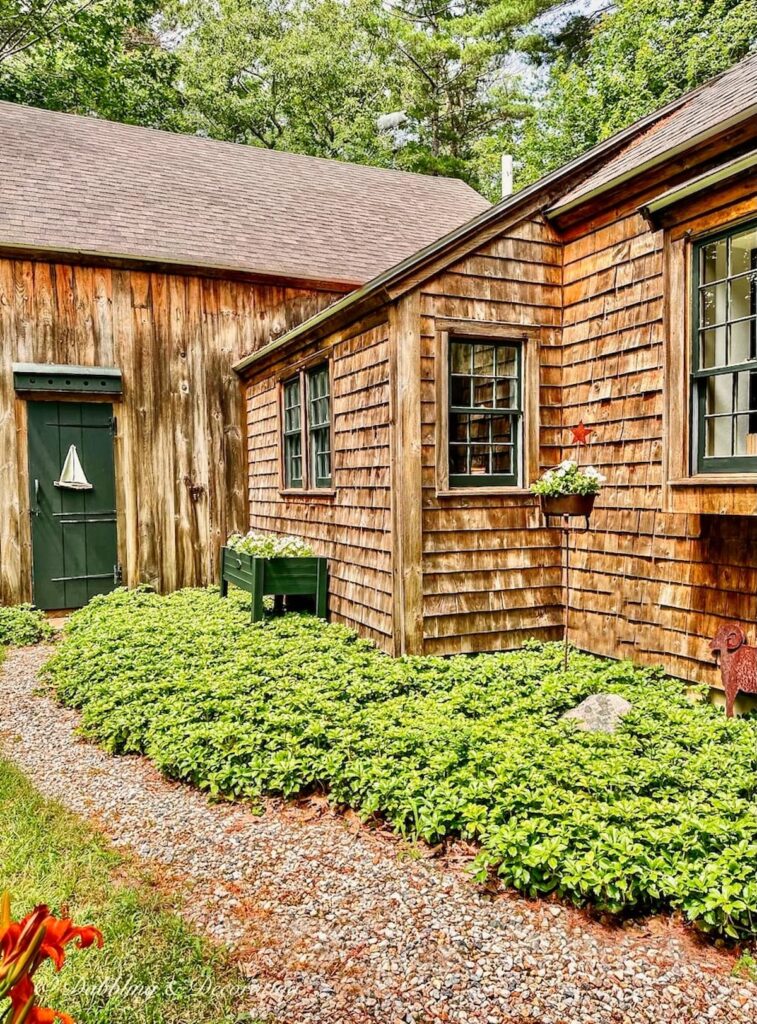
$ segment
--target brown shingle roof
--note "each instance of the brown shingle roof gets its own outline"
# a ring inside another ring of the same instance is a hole
[[[612,183],[621,181],[635,174],[643,167],[653,166],[667,159],[672,153],[697,139],[720,132],[730,123],[737,123],[757,108],[757,53],[747,57],[733,67],[681,99],[674,110],[637,136],[613,158],[560,199],[550,212],[563,212],[604,189]]]
[[[223,268],[300,279],[360,284],[486,209],[490,205],[464,182],[351,164],[180,135],[0,102],[0,245]]]

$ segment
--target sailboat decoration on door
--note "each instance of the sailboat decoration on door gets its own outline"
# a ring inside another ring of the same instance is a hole
[[[61,471],[59,480],[54,482],[55,487],[74,490],[88,490],[93,489],[93,485],[89,483],[80,461],[77,451],[76,446],[72,444],[69,449]]]

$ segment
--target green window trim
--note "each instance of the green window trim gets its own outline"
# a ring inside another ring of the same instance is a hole
[[[299,376],[283,384],[283,435],[284,457],[284,484],[287,489],[302,489],[304,484],[302,450],[302,420],[301,381]]]
[[[307,372],[308,409],[307,426],[309,441],[309,479],[315,488],[330,488],[332,483],[331,464],[331,416],[329,370],[327,364],[323,364]]]
[[[692,434],[692,472],[700,474],[757,473],[757,220],[706,237],[696,243],[693,250],[691,414]]]
[[[284,489],[304,491],[330,489],[332,484],[331,417],[330,377],[328,363],[324,363],[300,372],[283,382],[282,413],[283,465]]]
[[[522,455],[523,411],[523,342],[507,339],[475,338],[454,336],[449,339],[447,359],[448,435],[446,440],[450,488],[488,487],[515,487],[520,485]]]

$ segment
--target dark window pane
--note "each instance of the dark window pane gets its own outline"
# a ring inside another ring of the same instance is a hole
[[[493,376],[495,371],[495,350],[493,345],[477,344],[473,346],[473,375],[484,376]]]
[[[754,404],[757,397],[757,372],[744,372],[737,375],[738,379],[736,410],[740,412],[757,411],[757,405]]]
[[[470,445],[470,475],[489,475],[491,471],[490,466],[490,447],[487,445]]]
[[[757,453],[757,447],[754,447],[754,441],[750,439],[755,437],[750,424],[751,417],[748,414],[734,417],[734,454],[740,456],[753,455]]]
[[[450,351],[450,360],[451,372],[454,374],[459,374],[470,375],[472,367],[471,361],[472,355],[472,348],[471,344],[459,342],[451,342]]]
[[[470,435],[469,439],[473,442],[485,443],[489,443],[490,439],[490,425],[491,417],[487,415],[475,414],[470,416],[469,425],[470,423]]]
[[[492,450],[492,473],[497,474],[504,474],[511,475],[513,472],[513,448],[510,446],[494,446]]]
[[[471,406],[471,379],[468,377],[461,377],[453,376],[451,379],[451,405],[466,408]]]
[[[706,287],[701,290],[701,325],[705,327],[726,322],[727,318],[727,285],[724,283]]]
[[[451,441],[464,442],[468,440],[468,429],[469,415],[462,413],[451,413],[449,423],[449,436]]]
[[[709,368],[726,365],[726,326],[704,331],[700,334],[701,355],[701,368]]]
[[[518,373],[517,349],[510,346],[499,346],[497,349],[497,367],[496,372],[497,376],[503,376],[516,377]]]
[[[285,436],[285,487],[298,487],[302,486],[302,468],[301,445],[301,436],[299,433]]]
[[[703,246],[701,253],[701,283],[707,283],[725,278],[727,274],[727,240],[723,239]]]
[[[706,414],[720,414],[733,412],[733,374],[725,374],[711,377],[707,379],[706,401]]]
[[[496,398],[495,403],[497,408],[514,408],[516,404],[517,384],[516,380],[500,379],[496,381]]]
[[[730,457],[732,453],[731,445],[732,435],[732,417],[726,416],[707,420],[705,431],[705,449],[707,457]]]
[[[496,443],[511,443],[513,440],[513,424],[512,417],[508,416],[496,416],[492,418],[492,441]]]
[[[744,362],[757,357],[757,321],[753,319],[730,325],[730,363]]]
[[[755,269],[757,262],[757,228],[751,228],[731,237],[731,261],[730,272],[732,276]]]
[[[734,320],[753,315],[755,311],[754,297],[755,293],[755,284],[752,273],[734,279],[730,283],[730,298],[729,319]]]
[[[494,380],[491,378],[475,377],[473,380],[473,400],[472,405],[475,407],[488,408],[492,408],[494,403]]]
[[[459,444],[450,444],[450,451],[449,468],[451,474],[467,475],[469,471],[468,468],[468,449],[467,445]]]

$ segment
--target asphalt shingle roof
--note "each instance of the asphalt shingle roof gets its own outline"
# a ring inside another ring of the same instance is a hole
[[[361,284],[488,208],[490,204],[462,181],[363,166],[180,135],[0,102],[0,245],[208,266],[301,279]]]
[[[581,183],[564,195],[555,205],[555,209],[564,209],[593,194],[612,182],[631,175],[640,167],[664,161],[669,154],[705,133],[719,130],[731,120],[737,120],[757,104],[757,52],[691,93],[683,96],[673,111],[662,117]]]

